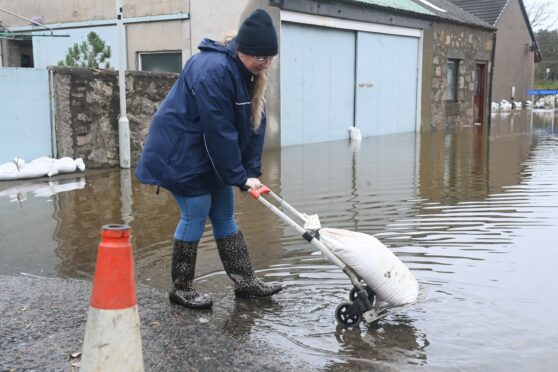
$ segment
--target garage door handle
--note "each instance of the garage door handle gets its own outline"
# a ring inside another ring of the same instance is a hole
[[[373,84],[371,83],[359,83],[358,86],[360,88],[372,88],[373,86]]]

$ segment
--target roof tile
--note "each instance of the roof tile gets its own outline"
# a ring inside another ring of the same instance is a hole
[[[495,25],[500,15],[509,1],[510,0],[448,0],[468,12],[474,15],[493,26]]]

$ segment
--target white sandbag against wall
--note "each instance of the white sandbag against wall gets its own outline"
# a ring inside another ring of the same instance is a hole
[[[415,277],[405,265],[384,245],[374,237],[363,233],[353,232],[348,230],[329,228],[322,228],[319,232],[321,241],[337,257],[356,272],[377,295],[381,299],[394,306],[399,306],[416,302],[419,291],[418,284]]]
[[[85,168],[85,164],[81,158],[73,159],[68,157],[64,157],[60,159],[56,159],[47,157],[40,157],[27,163],[21,158],[15,158],[13,162],[0,164],[0,180],[15,180],[41,177],[46,176],[51,177],[60,173],[72,173],[78,170],[83,171]]]

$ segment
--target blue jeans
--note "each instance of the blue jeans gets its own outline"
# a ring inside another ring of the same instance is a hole
[[[235,234],[238,230],[234,217],[234,212],[235,204],[233,187],[229,186],[225,186],[213,192],[199,196],[193,197],[188,197],[173,193],[180,209],[181,217],[173,237],[177,240],[187,241],[191,242],[200,240],[203,234],[208,215],[213,227],[213,235],[215,239],[218,239]]]

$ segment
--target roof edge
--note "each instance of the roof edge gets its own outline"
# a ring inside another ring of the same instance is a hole
[[[375,4],[369,4],[361,2],[357,2],[350,0],[304,0],[304,1],[320,3],[321,2],[345,4],[366,9],[375,9],[387,12],[392,12],[404,16],[411,16],[422,20],[444,22],[444,23],[455,24],[488,31],[493,32],[497,31],[497,28],[486,23],[486,26],[478,24],[471,23],[463,21],[445,18],[436,14],[426,14],[390,7],[382,6]],[[281,9],[289,10],[285,5],[283,0],[269,0],[269,5],[277,7]]]
[[[493,25],[496,26],[496,25],[500,19],[503,14],[505,10],[508,6],[510,4],[510,0],[507,0],[505,5],[502,7],[500,12],[496,18]],[[519,0],[520,2],[522,1],[520,0]]]

